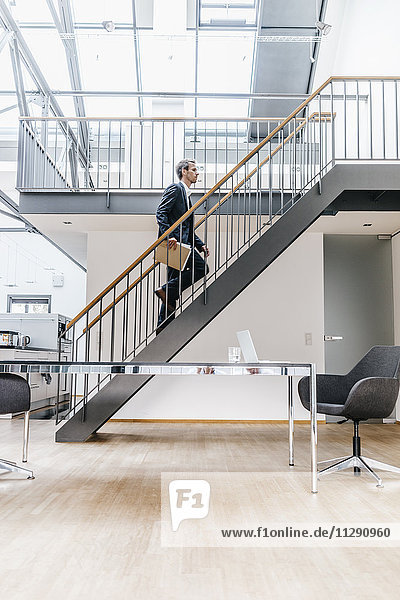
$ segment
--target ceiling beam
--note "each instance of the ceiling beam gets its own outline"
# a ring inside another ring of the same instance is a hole
[[[77,47],[75,38],[73,37],[74,29],[70,0],[58,0],[59,10],[59,15],[52,0],[46,0],[55,25],[65,49],[70,80],[72,89],[81,90],[83,89],[80,72]],[[77,116],[82,117],[86,116],[84,102],[80,97],[74,97],[74,104]],[[71,34],[71,36],[67,36],[64,34]]]
[[[132,0],[132,20],[133,24],[135,61],[136,69],[136,83],[138,92],[142,92],[141,60],[140,57],[140,49],[139,38],[137,34],[136,4],[136,0]],[[143,116],[143,96],[138,97],[138,115],[139,117]]]
[[[67,252],[61,247],[51,239],[36,228],[30,221],[20,214],[18,205],[4,192],[0,188],[0,201],[6,208],[8,210],[12,212],[12,214],[25,224],[25,230],[31,233],[35,233],[40,235],[61,252],[65,256],[70,260],[83,271],[87,273],[87,269],[82,265]]]
[[[12,33],[17,40],[21,57],[27,69],[41,93],[44,95],[49,97],[52,109],[56,116],[64,116],[62,110],[53,94],[51,89],[26,43],[15,21],[4,0],[0,0],[0,20],[7,31]]]
[[[310,73],[308,82],[307,87],[307,93],[311,94],[314,82],[317,63],[320,51],[320,44],[315,41],[311,48],[311,57],[314,59],[311,65]],[[319,21],[324,22],[327,6],[327,0],[322,0],[321,2],[320,11],[318,19]],[[318,31],[318,36],[322,41],[322,32]]]
[[[18,40],[14,37],[10,42],[9,46],[14,78],[15,84],[18,103],[19,112],[21,116],[30,116],[28,105],[25,92],[21,66],[20,59],[20,55],[18,47]]]
[[[304,99],[308,97],[308,94],[285,93],[236,93],[200,92],[196,93],[190,92],[166,92],[156,91],[146,92],[124,91],[96,90],[53,90],[53,95],[65,96],[100,97],[136,97],[140,96],[145,97],[183,98],[216,98],[239,99],[285,99],[289,98],[296,99]],[[15,90],[0,90],[0,96],[15,96]],[[33,96],[38,95],[38,91],[30,90],[25,93]]]
[[[5,30],[11,33],[17,42],[19,55],[41,94],[48,99],[51,111],[57,116],[64,117],[63,112],[36,61],[24,39],[19,28],[6,4],[5,0],[0,0],[0,22]],[[79,157],[83,164],[87,165],[87,155],[82,146],[77,140],[75,135],[69,126],[60,121],[60,125],[63,129],[65,133],[71,140],[75,147],[78,147]]]
[[[59,13],[52,0],[46,0],[55,25],[58,32],[65,51],[68,70],[72,89],[83,90],[78,55],[78,50],[74,33],[74,25],[70,0],[58,0]],[[78,125],[79,136],[79,142],[85,156],[85,165],[90,159],[89,135],[88,124],[81,120]],[[84,101],[82,96],[73,96],[73,100],[76,116],[81,117],[86,117]],[[76,163],[76,158],[73,149],[70,150],[70,156],[71,164]],[[89,186],[94,187],[89,174]],[[90,173],[87,168],[86,173]],[[77,165],[75,165],[74,172]]]
[[[6,44],[9,42],[12,36],[12,35],[10,32],[4,31],[0,38],[0,53],[1,53]]]
[[[25,226],[26,227],[0,227],[0,232],[9,233],[32,233],[32,232],[29,228]]]
[[[4,210],[0,209],[0,214],[1,214],[7,217],[15,220],[22,221],[22,219],[20,215],[18,215],[8,212]]]

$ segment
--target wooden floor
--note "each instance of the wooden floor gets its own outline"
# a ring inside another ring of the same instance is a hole
[[[0,500],[1,518],[0,553],[1,560],[0,597],[5,600],[129,600],[190,600],[300,599],[304,598],[324,600],[398,598],[400,586],[400,547],[354,547],[272,548],[162,547],[160,535],[160,476],[162,472],[188,473],[195,478],[197,473],[249,473],[283,478],[285,482],[266,494],[266,512],[273,509],[282,522],[298,510],[306,511],[310,519],[332,521],[332,515],[351,520],[400,522],[400,476],[382,473],[385,485],[380,491],[367,476],[354,477],[352,473],[335,474],[321,481],[318,495],[292,485],[293,471],[287,465],[287,427],[282,424],[224,424],[108,423],[92,442],[81,444],[57,444],[53,442],[54,422],[32,420],[29,464],[37,479],[30,481],[11,473],[0,475]],[[400,427],[396,425],[365,425],[361,428],[365,454],[400,466]],[[319,459],[348,454],[351,444],[351,425],[319,425]],[[20,462],[22,421],[0,421],[0,456]],[[309,459],[309,427],[299,424],[296,428],[296,472],[305,477]],[[241,510],[244,529],[253,506],[241,506],[239,497],[236,506],[228,503],[223,509],[228,517],[230,511]]]

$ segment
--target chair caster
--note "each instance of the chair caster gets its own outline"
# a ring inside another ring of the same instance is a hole
[[[28,476],[27,478],[28,480],[32,480],[35,479],[35,476],[31,475],[33,476]]]

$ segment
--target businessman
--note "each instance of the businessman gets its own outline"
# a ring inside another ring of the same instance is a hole
[[[178,242],[189,244],[192,249],[187,261],[185,269],[181,272],[168,266],[167,283],[155,290],[155,294],[162,302],[158,320],[157,335],[175,317],[174,313],[179,294],[203,277],[209,270],[205,261],[198,252],[203,252],[205,257],[209,257],[209,251],[206,245],[194,232],[194,217],[193,213],[185,220],[170,234],[168,243],[171,250],[176,248]],[[156,212],[156,217],[159,228],[159,237],[164,233],[183,215],[192,207],[190,199],[191,185],[197,181],[198,171],[195,160],[183,159],[176,166],[176,172],[180,183],[173,183],[166,188]]]

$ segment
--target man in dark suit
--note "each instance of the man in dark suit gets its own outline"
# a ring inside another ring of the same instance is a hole
[[[187,261],[185,269],[181,272],[168,266],[168,282],[156,290],[155,294],[162,302],[158,320],[157,334],[175,317],[174,313],[179,294],[203,277],[210,270],[198,252],[203,252],[206,258],[210,255],[206,244],[194,233],[194,217],[193,213],[170,234],[168,242],[170,249],[175,249],[178,242],[189,244],[192,249]],[[198,180],[198,170],[194,160],[183,159],[176,165],[176,172],[180,183],[174,183],[166,188],[156,212],[156,217],[159,228],[159,237],[164,233],[183,215],[192,207],[190,200],[190,186]]]

